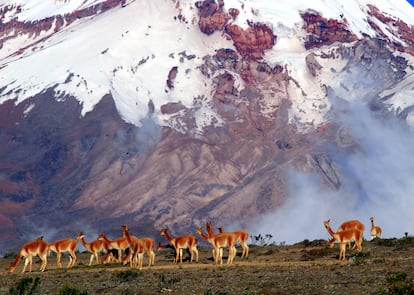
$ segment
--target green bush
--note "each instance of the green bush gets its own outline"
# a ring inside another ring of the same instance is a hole
[[[17,253],[13,252],[8,253],[4,254],[3,258],[8,258],[15,259],[17,257]]]
[[[408,279],[407,277],[407,273],[403,272],[398,272],[396,273],[391,273],[387,274],[386,279],[387,282],[389,286],[388,290],[389,294],[402,295],[410,295],[414,294],[414,290],[413,279]]]
[[[59,295],[86,295],[89,293],[86,291],[81,291],[75,287],[67,285],[65,286],[59,290]]]
[[[366,258],[370,257],[370,253],[368,252],[362,252],[362,251],[357,253],[349,259],[351,259],[355,265],[361,265],[366,263]]]
[[[164,274],[160,274],[162,275],[159,275],[159,280],[158,285],[159,289],[164,290],[169,290],[173,284],[177,283],[181,281],[181,278],[180,278],[176,276],[172,276],[167,278]]]
[[[40,283],[40,277],[35,277],[34,279],[31,277],[24,277],[14,286],[9,289],[9,294],[13,295],[17,294],[21,295],[28,294],[33,294]]]
[[[126,282],[131,281],[137,278],[140,274],[138,271],[130,270],[124,270],[126,271],[121,271],[115,275],[121,282]]]

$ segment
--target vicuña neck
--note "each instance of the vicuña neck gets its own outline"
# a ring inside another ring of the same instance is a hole
[[[168,234],[167,230],[164,230],[164,234],[167,240],[169,241],[173,240],[169,234]]]
[[[202,238],[207,241],[209,240],[209,237],[205,235],[202,231],[203,230],[199,230],[198,232],[201,238]]]
[[[329,234],[334,238],[335,238],[335,232],[331,229],[330,225],[327,225],[326,228]]]

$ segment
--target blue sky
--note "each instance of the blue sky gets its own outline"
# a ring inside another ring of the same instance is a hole
[[[406,0],[413,6],[414,6],[414,0]]]

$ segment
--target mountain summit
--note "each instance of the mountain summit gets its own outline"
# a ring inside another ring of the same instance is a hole
[[[405,1],[376,0],[322,1],[276,1],[80,0],[0,0],[0,221],[0,242],[2,251],[14,250],[23,241],[39,235],[52,239],[64,234],[74,236],[79,230],[95,235],[102,231],[120,235],[120,224],[127,223],[140,234],[158,235],[158,228],[168,227],[172,233],[189,232],[208,221],[228,227],[243,226],[252,232],[269,231],[280,240],[295,241],[324,234],[320,221],[329,217],[346,218],[350,216],[365,219],[372,215],[385,222],[391,204],[399,217],[382,226],[386,234],[405,232],[399,225],[409,223],[413,201],[406,195],[414,191],[409,177],[414,171],[410,148],[414,121],[414,9]]]

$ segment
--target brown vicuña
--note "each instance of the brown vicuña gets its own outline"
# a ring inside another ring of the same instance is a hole
[[[111,256],[110,250],[112,249],[116,250],[118,254],[118,259],[117,257],[118,262],[122,262],[122,251],[128,248],[129,246],[128,240],[125,236],[112,240],[108,238],[107,238],[105,234],[101,233],[98,238],[99,240],[103,240],[107,242],[108,248],[108,252],[104,258],[103,259],[103,263],[104,263],[108,262]]]
[[[66,267],[69,268],[74,266],[77,260],[77,257],[75,252],[77,245],[78,241],[77,239],[69,238],[63,238],[65,239],[60,239],[55,241],[49,245],[49,250],[55,252],[57,256],[57,265],[60,269],[62,267],[61,260],[62,253],[68,252],[69,256],[69,259],[68,263]]]
[[[344,222],[338,227],[337,232],[343,231],[345,230],[356,229],[362,231],[363,233],[365,229],[365,225],[361,222],[358,220],[349,220]],[[329,239],[329,245],[331,248],[333,247],[336,240],[333,237],[330,241]],[[348,248],[351,248],[351,241],[349,241],[348,244]],[[356,247],[356,244],[354,244],[353,249]]]
[[[381,227],[377,226],[375,226],[374,221],[374,217],[370,217],[371,225],[371,230],[370,232],[372,239],[376,238],[380,238],[382,233],[382,231]]]
[[[86,242],[84,233],[82,232],[81,232],[77,235],[77,239],[81,241],[82,244],[88,252],[92,253],[91,254],[89,262],[89,267],[93,262],[94,257],[96,261],[96,264],[99,264],[99,253],[101,252],[108,253],[108,245],[106,241],[97,239],[90,242]]]
[[[155,242],[152,238],[147,237],[139,238],[135,236],[130,236],[132,237],[141,240],[139,241],[143,244],[145,252],[146,252],[149,258],[148,261],[148,265],[149,267],[155,264],[155,254],[154,250]],[[131,258],[131,254],[129,252],[123,259],[123,264],[125,265],[127,261]],[[126,225],[123,225],[122,227],[124,231],[124,226],[126,227],[126,228],[128,232],[128,226]]]
[[[42,262],[40,269],[41,272],[43,272],[47,265],[47,257],[49,249],[49,244],[43,240],[43,236],[36,239],[36,240],[28,242],[21,247],[14,262],[11,263],[9,267],[9,272],[13,272],[23,257],[25,259],[24,266],[22,272],[23,274],[29,264],[29,271],[32,272],[32,257],[38,255]]]
[[[229,253],[227,261],[227,264],[232,264],[237,251],[234,245],[237,240],[236,234],[227,232],[224,233],[214,234],[211,236],[206,236],[203,232],[201,227],[197,229],[197,233],[201,236],[200,237],[212,244],[214,248],[212,252],[214,257],[214,263],[219,264],[217,263],[223,264],[222,255],[222,248],[226,246],[229,250]]]
[[[240,242],[240,243],[242,247],[242,253],[241,258],[247,258],[249,253],[249,248],[247,244],[247,240],[249,237],[249,235],[247,231],[243,230],[236,230],[238,231],[233,231],[237,238],[237,241]],[[208,222],[206,225],[208,235],[211,236],[211,234],[213,234],[211,222]],[[224,231],[222,227],[219,227],[218,229],[219,233],[223,233]]]
[[[176,263],[178,262],[178,258],[180,259],[180,263],[182,263],[183,249],[189,248],[190,252],[190,262],[194,261],[194,257],[195,255],[195,259],[198,263],[198,258],[197,239],[195,236],[191,235],[184,235],[173,238],[168,234],[167,229],[161,229],[160,234],[165,236],[166,238],[169,242],[174,248],[176,252],[176,254],[175,258],[173,262]]]
[[[161,250],[162,249],[167,249],[173,247],[169,244],[165,245],[163,245],[159,242],[156,248],[156,250],[157,252]]]
[[[132,267],[136,267],[140,270],[142,269],[143,263],[143,257],[145,250],[145,246],[142,240],[136,237],[129,234],[128,226],[126,224],[122,225],[123,235],[127,238],[129,245],[129,250],[130,250],[128,254],[123,260],[123,264],[126,264],[129,260],[131,268]]]
[[[346,230],[338,232],[334,232],[331,228],[329,222],[331,221],[329,220],[325,221],[324,220],[324,225],[330,235],[336,240],[340,243],[340,247],[339,260],[345,260],[346,244],[348,242],[354,240],[357,248],[358,252],[362,251],[362,238],[363,234],[360,230],[354,229]]]

